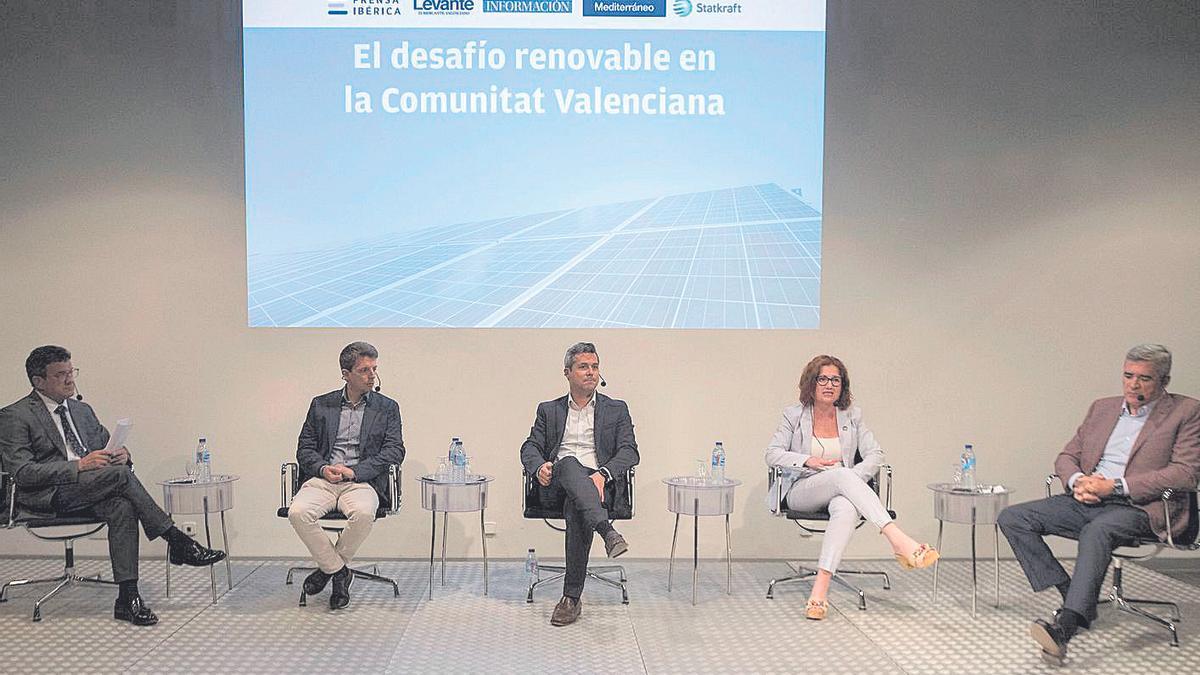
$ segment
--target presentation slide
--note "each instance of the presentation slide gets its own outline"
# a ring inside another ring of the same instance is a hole
[[[621,327],[719,329],[818,328],[820,315],[825,49],[825,3],[806,0],[745,0],[727,3],[660,0],[245,0],[243,12],[248,322],[253,327]]]

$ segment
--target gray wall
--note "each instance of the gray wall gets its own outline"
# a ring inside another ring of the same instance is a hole
[[[831,2],[829,16],[823,323],[818,331],[676,331],[247,329],[246,321],[239,5],[235,2],[18,2],[0,6],[0,322],[0,391],[7,402],[28,392],[21,364],[32,346],[55,342],[73,349],[83,390],[104,420],[131,415],[137,424],[131,445],[144,482],[179,474],[198,434],[209,436],[218,471],[241,474],[232,526],[233,548],[241,555],[301,555],[304,548],[275,516],[278,463],[289,458],[310,396],[339,387],[336,353],[348,340],[364,338],[378,345],[388,393],[400,400],[405,418],[407,505],[366,544],[364,556],[421,556],[429,532],[413,478],[433,468],[450,435],[464,435],[479,469],[497,475],[489,518],[499,525],[490,553],[519,558],[527,547],[558,551],[558,536],[520,518],[517,453],[537,402],[564,392],[560,361],[565,346],[582,337],[598,342],[612,394],[629,400],[643,451],[637,520],[623,528],[637,557],[667,555],[670,527],[660,477],[689,470],[717,438],[731,448],[730,474],[745,481],[734,518],[735,555],[763,558],[817,552],[760,508],[766,480],[761,454],[783,407],[793,401],[799,369],[814,353],[835,352],[851,365],[857,398],[896,469],[901,523],[923,539],[936,534],[925,484],[945,479],[963,441],[977,444],[982,479],[1005,482],[1030,499],[1092,398],[1119,392],[1121,355],[1133,342],[1161,341],[1175,350],[1174,391],[1200,394],[1200,265],[1200,11],[1195,3]],[[470,518],[452,524],[451,555],[479,554]],[[52,553],[20,533],[0,533],[3,552]],[[852,543],[852,556],[882,556],[884,542],[864,531]],[[721,552],[716,521],[705,524],[703,555]],[[946,546],[952,556],[966,553],[965,533],[952,529]]]

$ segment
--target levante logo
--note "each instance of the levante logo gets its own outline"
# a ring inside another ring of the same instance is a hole
[[[327,9],[327,14],[334,16],[352,15],[357,16],[382,16],[395,17],[400,15],[402,0],[330,0],[326,1]]]
[[[466,15],[475,11],[477,7],[477,0],[412,0],[413,9],[419,14],[424,15]]]

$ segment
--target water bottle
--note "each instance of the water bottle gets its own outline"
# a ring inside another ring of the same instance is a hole
[[[977,485],[976,480],[976,459],[972,444],[965,444],[963,452],[960,457],[961,461],[962,475],[962,486],[969,490],[975,490]]]
[[[538,580],[538,562],[535,549],[531,547],[528,551],[525,563],[525,570],[529,580],[529,584],[531,585]]]
[[[712,451],[711,458],[711,468],[710,475],[713,482],[719,484],[724,482],[725,478],[725,474],[726,454],[722,442],[717,441]]]
[[[454,482],[457,480],[456,475],[456,458],[458,451],[459,445],[461,441],[458,437],[453,437],[450,443],[446,459],[446,480],[449,482]]]
[[[211,455],[206,442],[206,438],[202,437],[199,439],[196,456],[198,467],[198,471],[197,482],[209,482],[211,479]]]

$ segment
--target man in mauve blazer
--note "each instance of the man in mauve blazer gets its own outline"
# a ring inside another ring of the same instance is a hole
[[[298,439],[297,460],[302,486],[293,498],[288,511],[289,521],[314,558],[317,569],[304,580],[305,594],[316,595],[332,580],[330,609],[344,609],[350,601],[349,590],[354,578],[349,566],[358,549],[370,533],[379,507],[389,507],[388,466],[401,464],[405,456],[400,411],[397,402],[376,391],[378,351],[367,342],[354,342],[344,348],[338,358],[345,387],[313,398]],[[340,511],[348,521],[334,544],[322,529],[318,519],[335,510]]]
[[[1123,368],[1124,395],[1095,400],[1075,435],[1056,458],[1055,469],[1066,493],[1014,506],[1003,510],[997,519],[1035,592],[1054,586],[1063,595],[1063,605],[1051,621],[1036,620],[1030,629],[1046,660],[1060,665],[1065,658],[1067,642],[1082,628],[1088,628],[1096,615],[1097,599],[1114,549],[1147,538],[1167,539],[1167,518],[1161,496],[1164,489],[1194,490],[1200,477],[1200,400],[1166,392],[1171,366],[1171,353],[1159,344],[1141,344],[1128,351]],[[1042,538],[1047,534],[1076,538],[1079,543],[1074,575],[1069,577]],[[1180,493],[1167,504],[1174,538],[1189,528],[1188,495]]]
[[[598,356],[592,343],[580,342],[568,349],[564,361],[564,374],[569,384],[569,395],[538,404],[534,425],[520,450],[521,461],[527,473],[535,477],[547,493],[565,492],[564,516],[566,524],[566,569],[563,594],[551,617],[551,625],[560,626],[575,622],[580,613],[580,598],[586,577],[588,558],[594,533],[601,533],[608,557],[616,557],[629,550],[626,541],[610,524],[602,499],[605,484],[637,464],[640,459],[627,403],[596,393],[596,386],[601,381]]]
[[[78,396],[70,351],[49,344],[32,350],[24,365],[33,390],[29,395],[0,410],[0,457],[3,469],[14,476],[17,489],[17,507],[31,515],[94,515],[106,521],[113,578],[120,585],[113,618],[139,625],[153,625],[159,619],[143,601],[138,590],[139,522],[149,539],[164,538],[168,543],[169,563],[207,566],[224,559],[225,553],[203,547],[175,527],[170,517],[155,502],[133,471],[127,448],[106,449],[110,437],[91,407]]]

